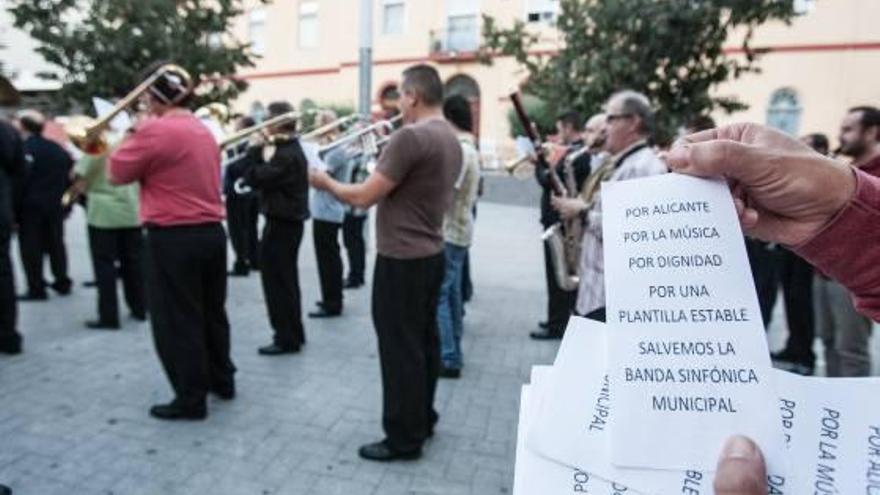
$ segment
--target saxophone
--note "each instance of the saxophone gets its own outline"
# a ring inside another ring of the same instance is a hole
[[[543,239],[548,245],[553,273],[558,286],[563,290],[568,291],[577,290],[579,283],[579,273],[581,249],[581,241],[584,226],[582,221],[578,216],[566,220],[562,220],[548,228],[543,235]],[[566,197],[577,197],[580,192],[575,177],[573,164],[580,157],[589,152],[589,148],[585,146],[580,149],[569,154],[563,161],[564,182]]]

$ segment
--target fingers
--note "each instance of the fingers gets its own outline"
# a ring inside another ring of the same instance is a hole
[[[722,451],[717,468],[714,486],[716,495],[766,495],[766,465],[762,454],[756,444],[748,438],[741,436],[734,436],[727,441]]]

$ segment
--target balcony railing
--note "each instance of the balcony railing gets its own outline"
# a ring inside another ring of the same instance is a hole
[[[476,52],[479,48],[480,44],[480,32],[477,18],[474,15],[472,19],[470,17],[462,19],[450,26],[439,30],[431,31],[430,51],[432,55],[455,55],[455,54]]]

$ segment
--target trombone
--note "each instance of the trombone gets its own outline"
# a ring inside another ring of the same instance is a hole
[[[513,159],[505,164],[503,169],[507,174],[520,180],[524,180],[531,176],[534,172],[533,154],[529,153]],[[539,151],[545,153],[550,151],[553,145],[548,142],[543,142]]]
[[[182,78],[184,84],[191,90],[193,86],[193,79],[186,70],[176,64],[166,64],[160,67],[117,103],[110,112],[99,118],[95,119],[85,116],[72,117],[64,129],[69,139],[75,146],[86,154],[97,155],[105,153],[109,147],[107,137],[104,133],[112,120],[120,113],[129,107],[159,79],[169,73],[178,73]]]
[[[353,123],[361,118],[360,115],[355,113],[338,119],[334,121],[314,129],[300,136],[301,140],[307,141],[321,138],[328,134],[333,132],[338,129]]]
[[[233,144],[238,144],[255,133],[260,132],[271,127],[288,123],[293,121],[297,121],[305,114],[295,111],[291,111],[271,118],[253,126],[242,129],[227,136],[218,143],[221,150],[224,150]]]

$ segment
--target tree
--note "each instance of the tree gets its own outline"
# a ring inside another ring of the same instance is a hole
[[[756,62],[760,51],[750,45],[755,28],[771,19],[789,22],[794,15],[793,0],[560,0],[560,10],[557,22],[561,45],[557,51],[534,50],[539,38],[520,20],[511,27],[500,27],[493,18],[484,15],[482,58],[487,64],[498,55],[511,55],[530,72],[524,89],[547,103],[555,111],[571,107],[590,115],[598,111],[611,93],[626,88],[643,92],[654,102],[657,111],[658,141],[667,142],[689,117],[705,114],[719,108],[727,112],[745,109],[746,105],[734,96],[711,96],[709,92],[723,82],[760,69]],[[724,46],[734,30],[743,34],[741,47],[744,57],[725,54]]]
[[[63,86],[58,96],[60,105],[76,104],[88,108],[91,96],[118,97],[127,93],[145,77],[144,70],[156,61],[171,61],[186,68],[199,84],[196,104],[212,101],[228,102],[246,88],[246,83],[231,77],[239,67],[254,66],[254,58],[247,43],[235,39],[231,32],[232,22],[243,12],[241,0],[86,0],[11,0],[9,11],[13,14],[15,26],[28,32],[39,44],[36,51],[48,61],[61,69]]]

